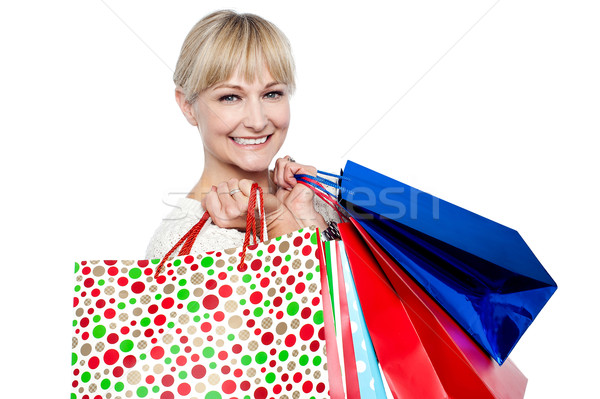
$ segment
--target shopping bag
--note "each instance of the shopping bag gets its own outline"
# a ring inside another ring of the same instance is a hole
[[[331,373],[340,367],[328,364],[326,332],[331,324],[322,294],[321,252],[318,232],[311,228],[242,248],[188,255],[182,254],[164,262],[158,260],[118,261],[80,261],[75,264],[75,277],[72,367],[72,398],[186,398],[262,398],[331,397],[339,397],[339,377]],[[183,239],[202,229],[195,226],[180,240],[189,251],[191,244]]]
[[[520,338],[558,287],[518,233],[514,230],[371,170],[348,160],[339,181],[340,203],[353,216],[375,241],[453,317],[486,352],[502,365]],[[322,178],[300,177],[315,188],[315,179],[327,183]]]
[[[509,358],[501,367],[469,338],[463,329],[401,269],[396,266],[393,260],[374,241],[355,220],[354,228],[348,224],[340,227],[354,271],[364,273],[364,268],[370,268],[371,274],[376,276],[401,299],[403,306],[414,328],[444,391],[449,397],[458,398],[522,398],[528,381]],[[397,338],[402,340],[405,331],[397,332]],[[405,375],[401,373],[394,377],[402,379]],[[405,388],[405,384],[400,385]]]

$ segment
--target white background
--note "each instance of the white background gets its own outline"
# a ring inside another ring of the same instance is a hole
[[[185,121],[175,103],[171,77],[181,43],[193,23],[219,7],[256,13],[276,23],[289,36],[296,60],[298,89],[292,100],[292,123],[282,155],[291,154],[298,160],[334,172],[352,160],[518,230],[560,287],[511,355],[529,380],[526,398],[574,398],[598,396],[598,304],[599,264],[598,145],[600,97],[599,9],[596,1],[481,1],[315,2],[151,1],[81,0],[3,2],[0,8],[0,94],[2,247],[0,284],[1,348],[0,398],[67,398],[70,391],[71,299],[73,262],[88,259],[141,259],[153,231],[170,208],[174,194],[188,191],[201,175],[202,147],[198,133]]]

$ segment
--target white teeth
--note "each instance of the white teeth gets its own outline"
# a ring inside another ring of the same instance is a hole
[[[240,138],[234,137],[233,140],[237,143],[243,145],[254,145],[261,144],[267,141],[268,135],[264,137],[259,139],[250,139]]]

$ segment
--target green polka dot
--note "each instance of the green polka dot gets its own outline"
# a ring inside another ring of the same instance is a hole
[[[265,363],[268,357],[266,353],[261,351],[256,354],[255,359],[258,364],[262,364]]]
[[[227,270],[231,272],[232,270],[233,272],[233,266],[229,266],[228,265]]]
[[[156,294],[155,298],[156,300],[160,300],[162,297],[162,295],[160,294]]]
[[[131,268],[133,269],[129,270],[129,277],[133,279],[138,279],[142,274],[142,273],[141,269],[136,267],[137,268]]]
[[[160,391],[160,387],[155,385],[155,386],[152,387],[152,391],[155,393],[158,393]]]
[[[146,387],[142,386],[138,388],[136,392],[137,396],[141,398],[146,397],[148,394],[148,390]]]
[[[222,399],[222,397],[220,393],[216,391],[211,391],[207,393],[204,398],[207,399]]]
[[[229,341],[233,341],[235,339],[235,335],[233,334],[229,334],[227,337],[227,338]]]
[[[203,267],[207,268],[213,265],[214,261],[212,257],[207,256],[202,259],[201,262],[200,262]]]
[[[192,301],[187,304],[187,309],[190,313],[194,313],[198,311],[200,309],[200,305],[199,302],[195,301]]]
[[[179,374],[179,378],[183,380],[187,378],[187,372],[185,371],[180,371]]]
[[[315,272],[320,272],[320,267],[318,264],[315,268]]]
[[[242,298],[240,301],[240,305],[245,305],[246,304],[246,300]]]
[[[145,355],[147,354],[142,353],[141,355],[140,353],[140,358],[141,360],[145,360],[147,356]]]
[[[175,322],[170,322],[167,324],[168,328],[173,328],[175,324],[173,323]]]
[[[76,353],[72,353],[72,365],[75,365],[77,363],[78,357]]]
[[[291,302],[287,307],[287,311],[288,315],[293,316],[297,314],[299,310],[299,304],[296,302]]]
[[[313,365],[316,366],[320,365],[322,360],[320,356],[315,356],[313,359]]]
[[[106,327],[105,327],[102,325],[98,325],[93,329],[92,334],[95,338],[102,338],[106,333]]]
[[[256,288],[256,284],[251,284],[250,287],[251,290],[255,290]]]
[[[153,264],[158,264],[160,263],[161,259],[152,259],[151,262]]]
[[[282,236],[280,236],[275,239],[276,241],[280,241],[282,238]]]
[[[321,310],[319,310],[314,314],[313,319],[314,323],[318,325],[323,323],[323,311]]]
[[[187,283],[188,282],[184,279],[182,279],[178,282],[179,286],[185,286]]]
[[[122,341],[120,345],[120,350],[123,352],[128,352],[132,350],[134,346],[134,344],[132,340],[127,340],[129,339]]]
[[[253,313],[255,317],[260,317],[263,313],[263,308],[259,307],[255,308],[255,309]]]
[[[242,277],[242,281],[245,283],[247,283],[251,281],[252,279],[251,275],[247,274],[246,274]]]
[[[215,353],[214,349],[210,347],[207,347],[203,349],[202,353],[205,358],[211,358],[214,354]]]
[[[124,388],[124,383],[122,382],[117,382],[115,385],[115,389],[117,392],[121,392]]]
[[[243,355],[241,359],[241,363],[246,366],[250,364],[252,360],[251,356],[247,355]]]
[[[77,320],[73,320],[73,324],[72,322],[73,327],[77,326]]]
[[[217,364],[216,362],[212,362],[209,364],[209,368],[213,369],[213,370],[217,368]]]
[[[266,267],[265,265],[264,272],[266,273],[270,271],[270,267],[267,265]]]
[[[75,262],[74,267],[74,273],[77,273],[79,271],[80,267],[79,263]]]
[[[265,381],[268,383],[273,383],[275,380],[275,374],[271,372],[265,376]]]
[[[131,298],[129,301],[129,303],[133,305],[134,304],[136,303],[136,298]]]
[[[309,357],[308,356],[304,354],[305,355],[300,356],[299,360],[299,364],[302,366],[306,366],[307,365],[309,361]]]
[[[289,355],[289,354],[286,350],[282,350],[279,354],[278,356],[280,361],[282,361],[282,362],[288,359]]]
[[[101,388],[106,390],[107,389],[110,387],[111,383],[109,379],[103,379],[100,384]]]
[[[140,319],[140,325],[144,327],[146,327],[151,324],[151,319],[147,317]]]
[[[200,316],[194,316],[193,320],[195,321],[193,322],[199,322],[201,320]]]
[[[263,255],[263,251],[262,250],[258,250],[260,251],[257,251],[257,256],[259,256],[259,257]]]
[[[80,285],[76,285],[74,288],[75,292],[79,292],[81,290],[81,286]]]
[[[172,360],[170,357],[166,357],[164,361],[166,365],[167,364],[169,364],[173,361]]]
[[[208,313],[206,313],[202,316],[206,319],[209,319],[210,318],[210,314]]]
[[[91,375],[89,371],[88,373],[87,371],[81,374],[81,378],[82,382],[87,383],[91,379]]]
[[[288,262],[291,260],[291,254],[290,256],[289,254],[285,256],[285,261]]]
[[[309,273],[306,274],[306,278],[308,281],[312,280],[313,276],[313,274],[309,272]]]
[[[263,306],[267,307],[270,306],[270,300],[267,300],[265,301]]]
[[[185,289],[181,289],[177,294],[178,299],[183,300],[187,299],[189,296],[190,295],[189,290]]]
[[[70,398],[71,399],[77,399],[77,396],[73,393],[71,393]]]
[[[101,317],[98,315],[96,315],[92,318],[93,322],[97,323],[100,321]]]
[[[211,276],[215,273],[214,269],[209,269],[207,272],[208,275]]]
[[[181,264],[181,260],[180,259],[176,259],[173,263],[174,266],[179,266]]]
[[[316,245],[318,242],[317,234],[315,233],[313,233],[310,238],[311,243],[314,245]]]
[[[126,306],[127,305],[123,302],[121,302],[116,306],[120,309],[123,310]]]
[[[303,232],[304,229],[303,228],[297,231],[299,233]]]
[[[103,286],[105,284],[105,280],[101,279],[98,281],[98,285],[101,286]]]
[[[288,300],[291,300],[293,298],[293,294],[290,292],[288,292],[285,297],[287,301]]]
[[[176,354],[180,352],[180,347],[177,345],[173,345],[172,347],[171,345],[170,351],[172,354]]]

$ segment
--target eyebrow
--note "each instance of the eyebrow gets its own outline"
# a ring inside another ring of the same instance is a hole
[[[243,88],[242,87],[238,85],[234,85],[226,83],[223,83],[213,88],[213,91],[218,89],[221,88],[229,88],[239,90],[243,90]],[[265,88],[269,88],[276,85],[281,84],[281,82],[272,81],[265,86]]]

